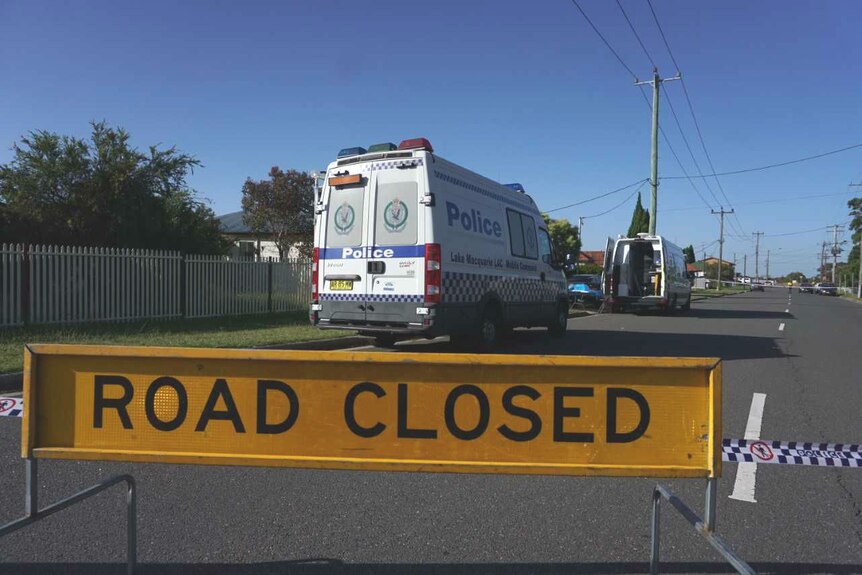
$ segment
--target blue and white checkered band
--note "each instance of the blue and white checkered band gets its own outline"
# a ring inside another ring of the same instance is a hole
[[[420,158],[415,159],[397,160],[378,162],[376,162],[369,164],[365,164],[361,167],[361,171],[364,172],[384,170],[395,169],[401,167],[424,166],[424,160]]]
[[[722,455],[724,461],[733,462],[747,462],[767,464],[783,464],[862,468],[862,447],[858,444],[839,444],[796,442],[786,442],[755,440],[724,439],[722,443]]]
[[[420,303],[424,301],[424,296],[420,294],[364,294],[342,293],[320,293],[320,301],[358,301],[381,302],[407,302]]]
[[[445,303],[471,303],[480,301],[483,296],[490,292],[494,292],[506,303],[516,302],[520,303],[539,302],[551,300],[565,293],[565,283],[561,278],[558,282],[551,279],[544,281],[538,278],[529,278],[479,274],[462,272],[444,272],[442,282],[442,298]]]

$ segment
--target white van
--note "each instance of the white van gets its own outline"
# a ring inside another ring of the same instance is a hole
[[[604,263],[603,283],[607,305],[620,311],[654,309],[670,312],[678,308],[688,312],[691,304],[691,287],[686,268],[685,257],[682,249],[662,237],[641,233],[635,238],[620,237],[616,239],[609,238]]]
[[[390,144],[342,150],[328,169],[316,203],[311,323],[323,329],[348,329],[376,337],[380,345],[392,345],[396,339],[406,336],[434,337],[448,333],[456,341],[484,349],[492,348],[503,330],[518,327],[547,326],[553,335],[562,335],[566,330],[568,303],[562,266],[555,258],[549,235],[536,204],[519,184],[502,185],[436,156],[429,141],[421,138]]]

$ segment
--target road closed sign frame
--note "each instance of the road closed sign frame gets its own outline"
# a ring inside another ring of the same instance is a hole
[[[721,474],[721,361],[714,358],[660,358],[240,350],[56,345],[28,345],[25,349],[24,414],[22,440],[22,457],[199,464],[441,472],[666,477],[715,477]]]

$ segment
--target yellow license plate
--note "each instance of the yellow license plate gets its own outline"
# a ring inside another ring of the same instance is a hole
[[[353,289],[353,280],[330,280],[330,289],[334,291],[339,291],[343,290],[345,291],[349,291]]]

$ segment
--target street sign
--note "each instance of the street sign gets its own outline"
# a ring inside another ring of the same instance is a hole
[[[714,477],[720,475],[720,360],[693,358],[609,358],[554,356],[223,350],[46,345],[30,345],[25,350],[25,384],[22,452],[23,457],[208,464],[417,471],[671,477]]]

